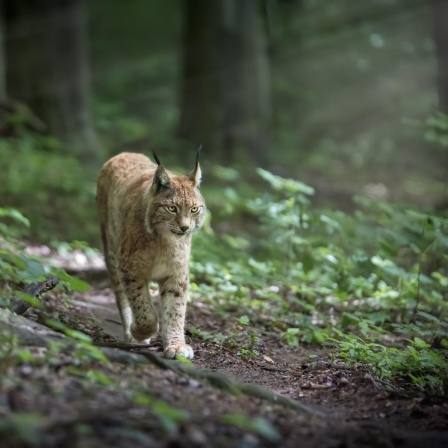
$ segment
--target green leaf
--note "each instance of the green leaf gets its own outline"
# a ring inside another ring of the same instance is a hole
[[[12,208],[0,208],[0,217],[5,217],[10,218],[26,227],[30,228],[30,223],[28,219],[21,213],[17,210]]]
[[[82,341],[78,343],[78,347],[83,350],[87,355],[90,358],[95,359],[102,362],[106,364],[110,364],[109,360],[99,348],[95,346],[88,342],[86,342]]]
[[[264,418],[258,417],[253,418],[244,414],[240,413],[233,414],[226,414],[222,415],[221,420],[225,423],[236,426],[245,431],[253,432],[260,435],[266,439],[272,442],[276,442],[280,440],[281,436],[279,432],[275,429],[271,423]]]
[[[70,276],[65,271],[61,271],[57,273],[60,280],[66,282],[73,291],[83,292],[87,292],[91,289],[90,285],[86,282],[78,278]]]
[[[313,339],[317,342],[321,344],[324,344],[328,337],[328,334],[325,332],[321,330],[313,330]]]
[[[35,308],[40,308],[43,306],[42,305],[41,301],[37,298],[27,293],[23,292],[16,292],[17,296],[24,302]]]
[[[307,195],[314,195],[315,189],[301,182],[291,179],[285,179],[279,176],[273,174],[261,168],[257,168],[256,170],[259,175],[270,184],[273,189],[276,190],[283,191],[291,193],[299,193]]]
[[[114,384],[115,382],[113,378],[97,370],[90,370],[86,373],[86,377],[90,379],[95,382],[104,386],[108,386]]]
[[[184,364],[186,364],[192,366],[194,365],[193,362],[189,359],[183,356],[176,356],[176,361],[178,361]]]
[[[415,337],[413,343],[415,347],[420,348],[430,348],[428,347],[432,346],[423,340],[417,337]]]
[[[67,328],[65,331],[65,334],[73,339],[78,340],[84,342],[86,342],[90,344],[92,342],[92,338],[86,334],[79,331]]]
[[[440,323],[440,319],[435,316],[432,315],[428,313],[422,311],[418,311],[417,314],[419,316],[436,323]]]

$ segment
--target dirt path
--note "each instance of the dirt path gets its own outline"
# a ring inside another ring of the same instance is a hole
[[[351,367],[331,361],[330,352],[315,347],[297,348],[288,347],[274,334],[256,324],[249,330],[260,339],[250,346],[255,352],[247,352],[248,330],[238,322],[235,316],[218,317],[211,306],[201,302],[195,303],[194,298],[189,305],[186,325],[188,338],[195,351],[194,365],[246,383],[259,385],[284,396],[317,409],[328,415],[349,423],[376,424],[399,430],[418,430],[424,438],[427,431],[448,430],[448,403],[439,398],[416,392],[390,391],[387,385],[375,380],[359,366]],[[121,340],[122,331],[112,292],[108,287],[107,279],[97,280],[93,290],[86,295],[77,295],[73,304],[96,318],[100,331],[99,338]],[[156,341],[152,351],[161,352],[160,339]],[[217,341],[210,335],[225,335]]]
[[[239,311],[220,313],[204,300],[194,295],[188,307],[186,327],[187,339],[195,351],[194,366],[224,376],[218,381],[209,374],[195,375],[177,370],[178,363],[168,362],[173,368],[157,364],[162,350],[160,336],[144,352],[157,355],[150,363],[145,357],[113,349],[105,349],[112,363],[108,366],[71,353],[70,348],[53,353],[40,364],[5,366],[0,377],[0,446],[10,448],[29,446],[50,448],[62,446],[106,448],[117,447],[272,447],[330,448],[361,447],[431,448],[448,446],[448,401],[424,393],[395,390],[371,377],[362,366],[348,366],[334,359],[330,350],[310,346],[294,348],[286,345],[270,327],[265,327],[262,321],[244,325]],[[61,293],[47,294],[45,312],[30,309],[24,326],[30,321],[41,322],[48,316],[70,328],[87,333],[97,342],[122,340],[122,329],[114,298],[100,256],[94,265],[79,252],[73,265],[61,258],[60,265],[89,282],[93,288],[87,293],[78,293],[67,299]],[[295,402],[297,407],[264,398],[249,385],[257,385]],[[235,395],[228,378],[246,383],[246,392]],[[42,348],[23,343],[21,347],[41,357]],[[40,415],[21,424],[21,415]],[[41,247],[31,249],[41,253]]]
[[[43,325],[48,317],[70,328],[89,334],[98,343],[120,340],[122,332],[113,296],[104,272],[98,270],[88,278],[93,290],[66,298],[61,292],[47,293],[44,310],[30,309],[26,318],[0,310],[0,333],[8,336],[0,364],[0,446],[8,448],[112,447],[229,448],[287,447],[316,448],[371,448],[376,447],[419,448],[448,446],[448,405],[437,398],[421,394],[392,393],[365,373],[361,367],[349,367],[331,360],[329,352],[311,347],[293,348],[286,346],[272,330],[266,329],[261,322],[245,327],[237,311],[221,315],[199,297],[192,297],[187,316],[187,337],[195,351],[194,366],[207,370],[199,370],[178,362],[162,360],[160,339],[156,339],[153,345],[137,354],[109,348],[99,348],[111,363],[98,362],[90,344],[86,347]],[[35,360],[31,363],[11,361],[16,349]]]

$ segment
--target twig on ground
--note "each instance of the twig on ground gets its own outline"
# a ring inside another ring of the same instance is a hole
[[[28,294],[36,298],[38,298],[44,293],[52,289],[59,283],[59,279],[55,277],[48,277],[44,282],[38,283],[32,283],[25,288],[24,293]],[[32,305],[20,299],[15,299],[10,307],[11,311],[19,315],[23,315]]]
[[[280,368],[268,367],[264,366],[260,366],[260,369],[263,370],[267,371],[276,372],[282,373],[287,372],[290,370],[288,369]]]
[[[112,319],[106,318],[107,319],[103,319],[107,322],[113,323],[121,326],[123,324],[120,321]]]
[[[310,382],[309,383],[301,384],[300,387],[302,389],[316,390],[329,389],[331,386],[327,384],[317,384]]]
[[[100,347],[105,347],[116,348],[124,350],[129,350],[136,349],[153,347],[161,344],[153,343],[148,344],[138,343],[132,343],[116,341],[103,341],[105,342],[99,341],[101,342],[94,342],[93,345]]]
[[[379,379],[380,378],[375,378],[370,374],[366,373],[368,374],[365,374],[364,378],[370,381],[375,389],[375,390],[380,391],[384,390],[384,391],[392,393],[399,392],[399,389],[398,389],[387,381]]]

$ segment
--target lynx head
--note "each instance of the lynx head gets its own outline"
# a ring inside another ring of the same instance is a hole
[[[204,221],[206,208],[204,199],[199,191],[199,187],[201,179],[201,171],[199,163],[199,156],[201,147],[199,147],[197,153],[195,167],[191,172],[183,176],[177,176],[168,171],[161,165],[157,156],[153,153],[154,158],[158,164],[150,190],[150,202],[147,210],[146,223],[147,230],[165,236],[183,237],[187,235],[191,235],[194,231],[200,228]]]

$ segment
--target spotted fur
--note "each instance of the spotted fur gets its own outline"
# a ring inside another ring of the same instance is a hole
[[[193,350],[184,340],[184,326],[189,279],[189,263],[192,235],[202,225],[205,214],[205,202],[199,191],[201,172],[198,162],[190,175],[176,176],[161,165],[155,165],[146,157],[140,154],[122,153],[105,163],[100,172],[97,185],[97,198],[101,227],[102,240],[107,267],[121,317],[126,341],[146,341],[159,330],[158,315],[149,295],[148,286],[149,281],[158,281],[162,303],[162,335],[165,357],[170,358],[181,356],[193,359]]]

